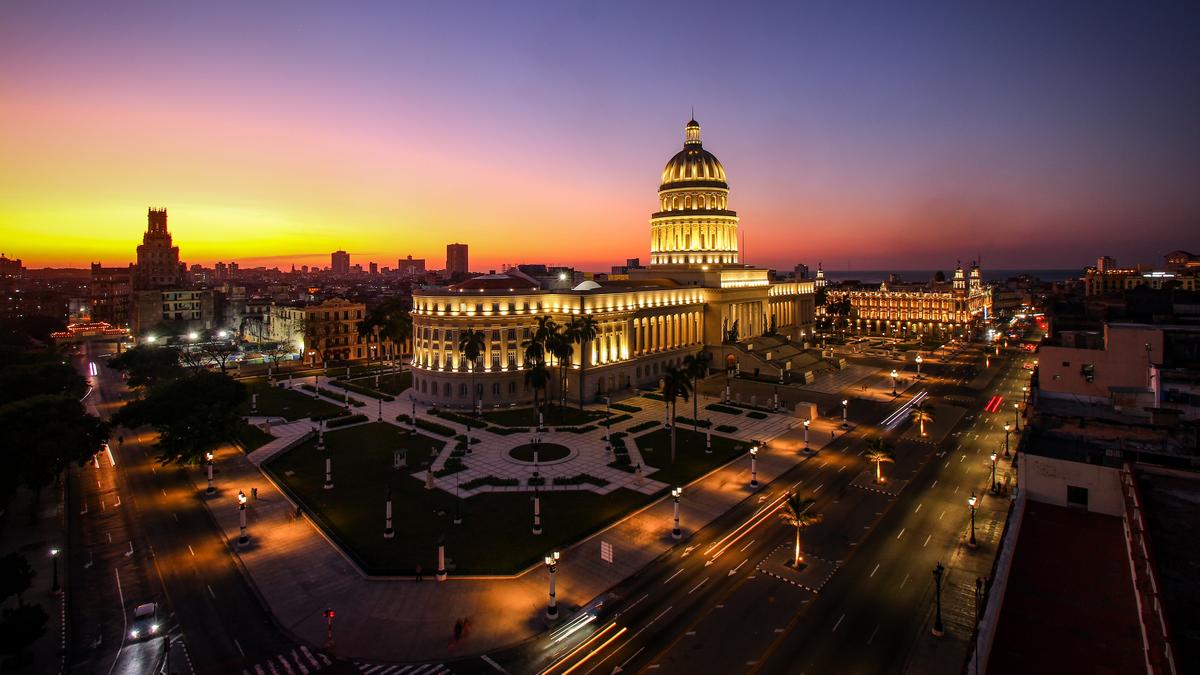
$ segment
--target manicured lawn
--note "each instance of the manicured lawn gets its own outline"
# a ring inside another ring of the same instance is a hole
[[[251,452],[266,444],[275,438],[273,435],[263,431],[257,426],[249,424],[243,420],[239,420],[236,439],[245,452]]]
[[[670,459],[670,433],[665,428],[636,437],[635,441],[647,465],[660,469],[647,477],[673,485],[683,485],[738,456],[748,452],[751,442],[718,436],[712,436],[712,454],[705,453],[705,435],[677,426],[676,433],[676,458],[673,464]]]
[[[576,407],[570,407],[562,408],[556,405],[546,405],[543,412],[544,423],[548,426],[580,426],[606,418],[606,413],[602,411],[580,410]],[[482,418],[495,425],[514,427],[530,427],[537,424],[537,412],[531,407],[483,412]]]
[[[529,493],[491,493],[460,500],[441,490],[426,491],[422,479],[412,476],[442,442],[422,435],[416,437],[390,424],[374,423],[326,434],[327,451],[319,453],[311,440],[272,460],[266,467],[372,575],[410,575],[419,563],[430,583],[436,567],[437,542],[444,536],[447,558],[454,564],[450,574],[511,574],[539,561],[546,551],[572,543],[648,502],[652,498],[624,489],[602,496],[587,492],[542,492],[543,535],[531,535],[532,509]],[[393,499],[395,539],[384,539],[384,498],[390,486]],[[392,449],[409,448],[408,468],[392,470]],[[334,490],[323,490],[325,456],[333,457]],[[452,523],[457,501],[463,515],[462,525]]]
[[[382,372],[378,375],[378,388],[375,384],[376,380],[375,376],[361,377],[355,377],[350,380],[353,384],[374,389],[390,395],[395,396],[411,387],[411,371],[406,369],[401,372],[392,374],[386,371]]]
[[[340,407],[325,401],[285,388],[268,386],[264,378],[245,382],[250,394],[258,394],[256,415],[262,416],[283,417],[290,421],[315,415],[336,413]],[[248,401],[242,413],[250,416],[250,405]]]

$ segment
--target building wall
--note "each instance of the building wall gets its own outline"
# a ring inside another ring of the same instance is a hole
[[[1023,453],[1020,459],[1021,465],[1018,475],[1019,486],[1030,500],[1066,507],[1072,506],[1067,500],[1068,486],[1088,488],[1088,511],[1120,517],[1124,514],[1119,469],[1110,467]]]
[[[1111,399],[1113,387],[1150,387],[1149,364],[1161,364],[1163,345],[1163,334],[1161,329],[1150,327],[1130,327],[1111,324],[1105,326],[1104,349],[1093,349],[1051,346],[1042,346],[1038,355],[1038,378],[1039,394],[1054,397],[1070,397],[1094,401],[1107,401]],[[1147,353],[1146,344],[1151,348]]]

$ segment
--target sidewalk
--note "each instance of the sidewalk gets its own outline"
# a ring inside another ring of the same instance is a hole
[[[29,589],[21,595],[25,605],[40,605],[48,617],[45,633],[24,651],[25,665],[8,667],[20,660],[16,657],[1,657],[4,673],[64,673],[66,642],[64,619],[67,585],[66,570],[67,555],[73,552],[65,551],[65,521],[63,511],[65,488],[52,483],[41,490],[34,522],[30,522],[31,512],[34,508],[31,492],[23,488],[16,490],[8,506],[8,511],[0,522],[0,556],[18,552],[24,556],[35,573]],[[53,565],[50,549],[58,549],[58,579],[62,592],[52,593]],[[5,610],[17,607],[17,599],[14,595],[0,604]]]
[[[547,574],[540,566],[511,578],[479,580],[453,578],[438,584],[429,569],[420,584],[410,579],[367,579],[339,552],[306,517],[294,518],[296,508],[242,452],[228,446],[216,454],[222,492],[207,503],[247,574],[281,624],[299,638],[314,646],[324,646],[327,626],[321,612],[330,607],[337,612],[332,653],[345,658],[398,662],[452,658],[513,644],[546,630],[543,614],[547,596]],[[584,605],[677,544],[669,535],[673,505],[664,498],[597,534],[564,550],[557,577],[559,603],[565,609]],[[688,535],[750,496],[748,461],[735,461],[688,487],[680,523]],[[758,456],[758,478],[764,485],[805,458],[799,454],[801,431],[793,430]],[[247,522],[252,544],[238,552],[235,543],[239,530],[235,491],[257,487],[259,499],[251,504]],[[450,644],[455,619],[470,618],[473,628],[470,639],[456,647]],[[811,447],[820,449],[839,420],[814,423]],[[412,412],[407,397],[384,404],[384,421]],[[663,409],[640,399],[636,402],[645,409],[635,416],[662,420]],[[601,541],[613,545],[613,564],[600,560]],[[776,417],[776,437],[795,420]],[[195,471],[192,479],[199,493],[205,486],[203,472]],[[745,438],[754,433],[749,424],[736,435]]]

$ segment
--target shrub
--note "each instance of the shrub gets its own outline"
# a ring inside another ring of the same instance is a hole
[[[641,395],[645,398],[658,401],[666,401],[665,397],[660,394],[652,392],[646,392]]]
[[[492,475],[488,475],[482,477],[476,478],[461,484],[461,488],[465,490],[471,490],[476,488],[485,486],[506,487],[514,487],[519,485],[519,480],[515,478],[503,478]]]
[[[493,426],[488,428],[485,430],[498,435],[506,435],[504,436],[520,433],[530,433],[530,428],[512,427],[501,427]]]
[[[610,438],[615,442],[616,440],[625,438],[628,434],[622,431],[615,431],[610,434]]]
[[[562,432],[566,432],[580,434],[595,431],[598,427],[594,425],[586,425],[588,426],[576,427],[556,427],[554,431]]]
[[[455,430],[444,425],[421,418],[416,419],[416,426],[421,429],[443,436],[449,437],[455,435]]]
[[[538,476],[536,477],[530,477],[527,481],[527,486],[544,486],[546,481],[545,476]]]
[[[678,416],[674,419],[677,423],[684,424],[691,426],[695,425],[703,428],[707,428],[711,426],[711,422],[707,420],[695,420],[692,418],[682,416]]]
[[[562,477],[557,477],[553,479],[553,484],[566,486],[587,484],[591,484],[599,487],[603,487],[609,484],[607,480],[584,473],[572,476]]]
[[[717,412],[733,415],[740,415],[742,410],[731,406],[716,403],[705,405],[705,409]]]
[[[411,424],[411,419],[409,415],[404,414],[400,414],[396,416],[396,421],[400,422],[404,424]]]
[[[751,411],[746,414],[747,418],[756,419],[764,419],[768,418],[768,414],[756,411]]]
[[[336,418],[326,422],[326,428],[331,429],[343,427],[354,424],[368,422],[369,418],[365,415],[361,414],[355,414]]]
[[[445,462],[442,469],[434,471],[434,476],[439,478],[463,471],[467,468],[460,458],[452,457]]]
[[[467,441],[468,437],[464,434],[459,434],[453,437],[458,441],[464,445]],[[480,443],[483,439],[476,437],[471,437],[470,441],[472,445]]]
[[[642,408],[637,406],[621,403],[612,403],[609,407],[613,409],[626,412],[638,412],[642,410]]]
[[[722,433],[734,433],[739,429],[735,426],[727,425],[718,425],[715,430]]]
[[[615,424],[633,419],[632,415],[626,414],[616,416],[612,417],[603,422],[609,425]]]
[[[634,426],[627,429],[627,432],[634,434],[659,426],[661,424],[656,421],[647,421]]]
[[[344,393],[331,390],[324,387],[317,388],[309,384],[302,384],[301,388],[310,392],[315,391],[324,396],[331,399],[341,401],[347,398]],[[350,405],[354,407],[364,407],[366,404],[353,398],[348,398]]]

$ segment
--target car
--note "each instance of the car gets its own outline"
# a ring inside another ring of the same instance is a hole
[[[133,614],[133,621],[129,628],[129,639],[134,640],[147,639],[158,635],[160,630],[156,603],[144,603],[136,607]]]

